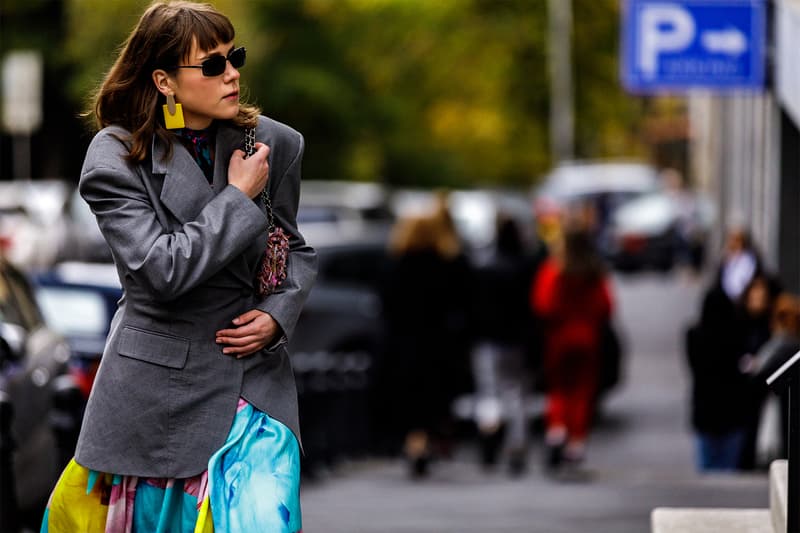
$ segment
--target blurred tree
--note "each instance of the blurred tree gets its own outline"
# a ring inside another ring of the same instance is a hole
[[[343,0],[335,3],[324,0],[264,0],[253,12],[273,44],[264,67],[249,78],[265,97],[263,104],[267,112],[299,128],[308,138],[307,174],[313,177],[376,180],[405,185],[527,184],[547,166],[546,133],[541,111],[546,108],[546,85],[540,81],[544,71],[542,40],[544,13],[525,0],[497,2],[450,0],[431,2],[420,0]]]
[[[242,73],[251,100],[261,105],[265,113],[300,130],[308,140],[304,175],[310,178],[379,181],[398,185],[447,186],[492,185],[527,186],[549,168],[546,45],[546,0],[251,0],[247,2],[220,0],[214,4],[231,17],[238,31],[237,41],[248,47],[248,63]],[[574,63],[576,84],[577,156],[641,155],[645,151],[637,131],[642,103],[624,94],[619,85],[617,64],[618,0],[575,0]],[[74,76],[66,82],[71,100],[82,109],[144,7],[142,0],[66,0],[67,36],[63,54],[74,67]]]
[[[645,99],[626,94],[619,80],[619,0],[574,0],[574,66],[576,85],[576,100],[575,105],[577,124],[576,131],[577,153],[584,157],[647,157],[649,153],[641,132],[641,125],[645,112]]]

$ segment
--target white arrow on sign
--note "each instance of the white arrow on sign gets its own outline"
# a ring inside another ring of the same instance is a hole
[[[724,30],[709,30],[702,33],[701,40],[703,47],[711,53],[725,54],[733,56],[737,56],[747,51],[748,47],[747,37],[740,31],[736,28],[732,27]]]

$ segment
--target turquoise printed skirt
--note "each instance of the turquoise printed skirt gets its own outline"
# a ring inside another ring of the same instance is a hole
[[[296,438],[287,427],[240,399],[235,418],[225,444],[210,458],[207,472],[187,479],[140,478],[91,471],[73,461],[65,469],[50,498],[41,527],[41,533],[127,533],[142,532],[165,533],[262,532],[299,533],[302,529],[299,494],[300,476],[300,453]]]

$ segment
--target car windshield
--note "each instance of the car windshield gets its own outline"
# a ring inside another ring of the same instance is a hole
[[[32,294],[24,278],[10,269],[2,269],[0,273],[0,321],[19,325],[31,331],[41,323],[41,318]]]
[[[36,295],[45,318],[45,322],[56,331],[65,336],[93,336],[105,334],[109,321],[104,301],[101,295],[90,291],[72,288],[50,287],[37,287]]]

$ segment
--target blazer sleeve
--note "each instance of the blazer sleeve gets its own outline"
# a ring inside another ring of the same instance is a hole
[[[101,131],[95,138],[89,148],[79,184],[80,193],[90,206],[118,266],[157,301],[170,301],[192,289],[220,270],[233,258],[244,251],[267,227],[267,218],[255,203],[237,188],[229,185],[204,206],[195,219],[186,223],[177,231],[168,231],[159,220],[142,171],[124,159],[128,149],[115,136]]]
[[[287,273],[286,279],[279,285],[276,291],[261,301],[257,308],[270,314],[282,328],[284,335],[278,344],[285,342],[291,337],[304,303],[311,289],[317,274],[317,255],[314,249],[306,243],[298,229],[296,221],[300,195],[302,157],[304,150],[304,141],[302,135],[291,129],[292,134],[296,135],[296,153],[284,172],[279,178],[273,189],[272,207],[276,225],[280,226],[289,236],[289,252],[286,265]]]

